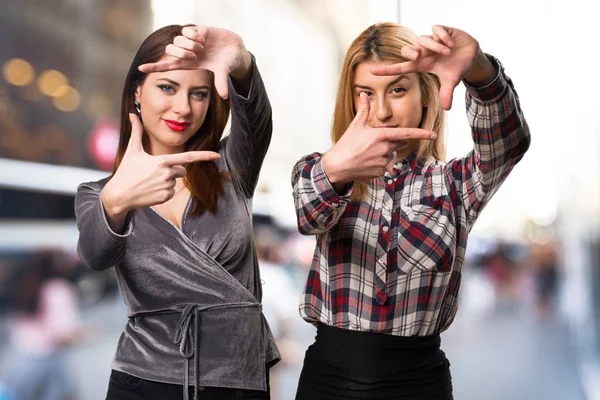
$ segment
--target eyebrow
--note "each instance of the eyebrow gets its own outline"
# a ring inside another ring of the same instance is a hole
[[[180,87],[181,86],[179,83],[168,78],[161,78],[157,79],[160,80],[168,82],[174,86]],[[210,89],[210,86],[206,85],[204,85],[200,86],[192,87],[191,90],[204,89]]]
[[[402,80],[405,79],[410,79],[405,75],[401,75],[399,76],[388,84],[387,87],[388,88],[398,83]],[[355,88],[364,89],[373,90],[371,87],[363,85],[355,84],[354,86]]]

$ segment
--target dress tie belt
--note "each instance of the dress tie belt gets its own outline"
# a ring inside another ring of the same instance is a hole
[[[175,344],[179,345],[179,351],[184,360],[184,368],[183,400],[189,400],[188,392],[189,382],[189,364],[191,359],[195,360],[194,377],[194,399],[198,399],[198,373],[199,365],[197,356],[199,349],[198,326],[200,313],[209,310],[234,308],[255,307],[262,309],[262,305],[257,302],[239,302],[235,303],[230,303],[208,306],[202,306],[195,304],[190,304],[186,305],[182,312],[176,328],[174,340]]]

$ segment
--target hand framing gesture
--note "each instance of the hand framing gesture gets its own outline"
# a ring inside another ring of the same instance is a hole
[[[215,76],[215,86],[217,91],[222,98],[228,98],[228,89],[227,78],[229,74],[234,75],[249,68],[251,63],[251,56],[246,49],[240,36],[235,33],[225,29],[201,26],[189,26],[183,28],[182,34],[174,39],[173,43],[167,46],[165,51],[168,56],[164,59],[155,63],[140,65],[139,70],[144,73],[159,72],[177,69],[204,69],[212,71]]]
[[[133,209],[161,204],[171,199],[175,193],[176,178],[184,177],[186,173],[185,164],[206,161],[213,161],[219,158],[219,154],[211,151],[191,151],[174,154],[161,155],[153,156],[145,152],[142,145],[143,127],[138,117],[134,114],[129,114],[132,127],[132,131],[127,148],[116,172],[102,191],[105,209],[111,214],[117,215],[124,214]]]
[[[477,41],[467,33],[458,29],[437,25],[432,28],[432,34],[420,36],[417,40],[417,44],[403,47],[401,53],[408,61],[392,65],[373,68],[371,72],[376,75],[397,75],[418,72],[433,72],[441,78],[442,84],[440,91],[440,102],[442,107],[447,110],[451,109],[454,88],[472,72],[477,72],[476,76],[488,80],[489,76],[494,77],[494,67],[483,54]]]

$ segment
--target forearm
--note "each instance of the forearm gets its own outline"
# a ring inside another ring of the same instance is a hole
[[[119,264],[124,258],[126,250],[127,238],[133,230],[133,215],[129,214],[123,223],[121,234],[111,228],[100,197],[100,193],[88,187],[83,187],[78,190],[75,202],[75,211],[79,236],[77,249],[80,257],[86,266],[94,270],[103,270]]]
[[[473,221],[481,209],[485,206],[529,148],[530,140],[529,128],[521,109],[517,94],[510,79],[504,74],[503,69],[497,60],[493,59],[499,72],[494,80],[484,87],[474,87],[467,84],[466,104],[468,121],[471,126],[474,145],[473,151],[463,159],[463,167],[455,169],[463,175],[457,177],[462,182],[460,186],[464,203]]]
[[[292,175],[292,184],[297,216],[298,228],[302,234],[320,234],[332,228],[339,220],[349,202],[352,189],[347,187],[343,188],[347,193],[337,192],[328,180],[323,170],[319,153],[315,153],[299,161],[294,168]]]
[[[251,196],[255,188],[263,161],[270,144],[273,129],[271,105],[259,71],[254,59],[252,61],[249,76],[249,90],[245,96],[238,92],[232,79],[230,83],[231,105],[231,130],[226,146],[226,153],[236,172],[247,195]]]
[[[499,61],[494,59],[494,65],[490,63],[498,72],[493,80],[484,87],[474,87],[467,84],[466,106],[468,119],[471,126],[475,152],[478,159],[478,165],[485,181],[490,181],[494,179],[494,175],[501,175],[505,169],[510,168],[518,161],[529,147],[530,134],[529,129],[520,106],[517,94],[510,79],[504,73]]]

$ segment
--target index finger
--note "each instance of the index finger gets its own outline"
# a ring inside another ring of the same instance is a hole
[[[438,138],[438,134],[432,131],[424,129],[418,128],[379,128],[382,132],[384,139],[388,141],[393,142],[405,141],[409,139],[415,139],[434,140]]]
[[[168,54],[165,58],[159,61],[152,63],[143,64],[138,67],[138,70],[143,73],[163,72],[173,70],[190,70],[197,69],[196,63],[196,59],[183,59],[179,58],[169,55]]]
[[[162,158],[162,161],[165,165],[170,166],[182,165],[197,162],[210,161],[214,161],[221,157],[218,153],[211,151],[189,151],[181,153],[168,155],[159,156]]]
[[[182,69],[182,60],[169,56],[167,58],[153,63],[149,63],[143,64],[138,67],[138,70],[143,73],[162,72],[177,69]]]
[[[415,72],[419,72],[416,62],[412,61],[407,61],[405,62],[397,63],[395,64],[375,67],[371,68],[370,72],[374,75],[398,75],[411,73]]]

